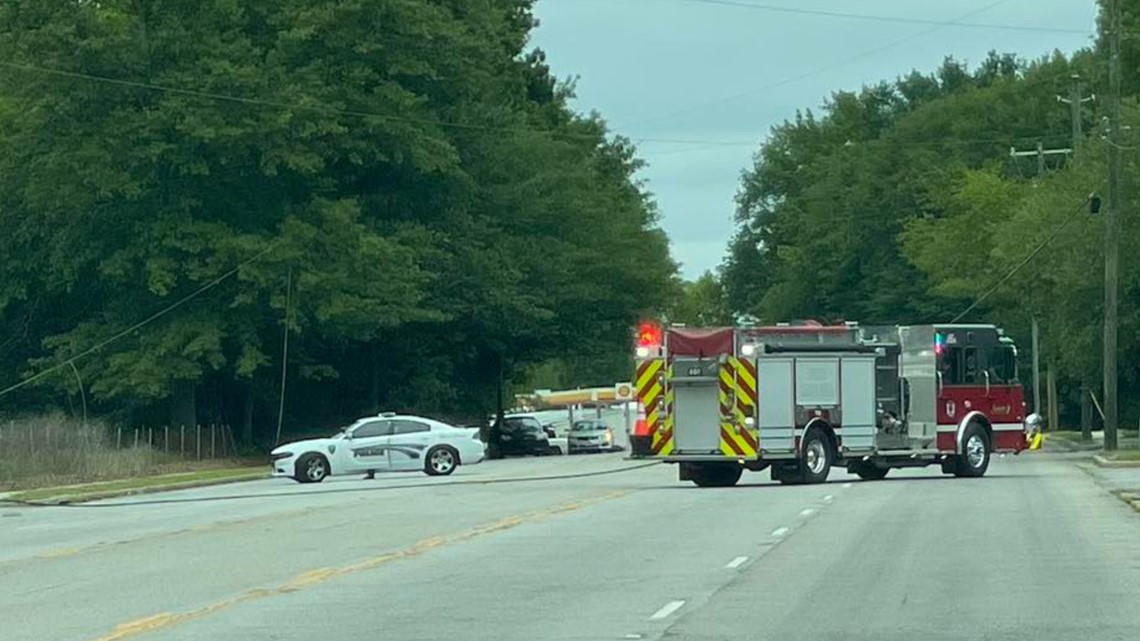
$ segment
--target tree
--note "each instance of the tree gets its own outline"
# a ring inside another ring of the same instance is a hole
[[[24,330],[0,348],[9,372],[41,371],[198,291],[203,292],[78,364],[99,408],[133,419],[244,422],[249,439],[271,440],[282,366],[290,379],[286,408],[292,423],[320,428],[379,407],[457,416],[483,413],[496,395],[500,370],[511,381],[531,365],[574,352],[600,354],[621,345],[640,314],[666,306],[675,271],[651,201],[634,177],[640,162],[631,143],[610,133],[601,117],[577,115],[568,107],[573,88],[553,78],[540,51],[526,51],[532,18],[529,0],[371,0],[169,3],[131,1],[54,3],[14,0],[0,7],[0,54],[27,67],[6,71],[0,97],[0,222],[15,232],[0,240],[0,327]],[[49,376],[40,390],[16,397],[20,403],[42,402],[71,381]],[[288,362],[282,362],[284,332],[291,333]]]

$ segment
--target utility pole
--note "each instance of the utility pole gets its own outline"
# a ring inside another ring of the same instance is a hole
[[[1069,97],[1057,96],[1058,101],[1069,105],[1071,109],[1073,149],[1078,151],[1083,140],[1082,112],[1081,107],[1084,103],[1093,102],[1096,98],[1095,94],[1088,97],[1082,97],[1083,85],[1079,74],[1073,74],[1071,77],[1072,83]]]
[[[1032,357],[1033,377],[1033,401],[1034,413],[1041,417],[1041,395],[1039,347],[1039,326],[1036,314],[1033,315],[1032,322],[1032,347],[1033,353]],[[1056,429],[1056,426],[1046,426],[1051,429]]]
[[[1041,404],[1042,390],[1040,378],[1040,355],[1039,322],[1035,312],[1032,319],[1033,384],[1034,413],[1041,415]],[[1040,140],[1033,151],[1019,151],[1015,148],[1010,148],[1010,155],[1014,158],[1021,157],[1036,156],[1038,163],[1038,178],[1044,176],[1046,169],[1046,155],[1071,154],[1073,149],[1054,149],[1046,150]],[[1056,425],[1047,424],[1047,429],[1057,429]]]
[[[1104,430],[1106,451],[1114,451],[1118,448],[1117,433],[1118,422],[1117,381],[1118,296],[1119,284],[1119,220],[1121,205],[1121,127],[1120,123],[1121,99],[1120,49],[1121,45],[1121,13],[1120,0],[1109,0],[1110,22],[1108,38],[1109,42],[1109,86],[1108,195],[1108,210],[1105,220],[1105,298],[1103,356]]]

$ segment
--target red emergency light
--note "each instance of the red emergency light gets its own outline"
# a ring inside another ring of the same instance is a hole
[[[651,321],[644,321],[639,325],[638,334],[638,347],[649,347],[653,348],[662,346],[663,340],[663,332],[660,325]]]

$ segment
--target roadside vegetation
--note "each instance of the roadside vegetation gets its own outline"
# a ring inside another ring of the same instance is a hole
[[[163,452],[145,444],[116,447],[116,431],[102,422],[83,423],[56,413],[39,417],[0,422],[0,492],[38,488],[55,488],[104,481],[120,481],[124,479],[151,479],[132,481],[138,485],[155,485],[232,476],[236,473],[266,472],[267,467],[264,459],[223,458],[203,460]],[[83,491],[106,491],[115,488],[95,486]]]
[[[290,435],[328,431],[366,413],[391,409],[480,422],[496,408],[500,389],[523,382],[537,367],[572,384],[609,384],[629,377],[629,335],[640,315],[661,310],[677,288],[676,272],[653,200],[635,175],[642,163],[632,142],[610,132],[603,118],[572,110],[573,84],[555,77],[528,37],[536,25],[529,0],[403,2],[214,0],[173,4],[7,0],[0,4],[0,58],[7,62],[0,88],[0,340],[0,416],[88,402],[91,413],[127,424],[232,424],[239,445],[263,449]],[[125,471],[150,465],[119,454]],[[127,332],[133,325],[184,300],[177,308]],[[4,391],[42,372],[52,372],[17,390]],[[284,369],[284,424],[277,432]]]
[[[1104,216],[1091,213],[1089,193],[1106,197],[1106,145],[1103,125],[1108,109],[1107,45],[1099,40],[1072,54],[1027,60],[1000,51],[974,62],[948,59],[937,69],[916,71],[862,87],[836,91],[819,110],[805,110],[771,130],[744,173],[738,195],[737,233],[721,272],[690,294],[706,297],[720,286],[721,316],[749,313],[767,321],[810,318],[826,321],[855,320],[869,324],[948,322],[956,318],[1055,233],[1045,249],[960,321],[998,323],[1017,341],[1022,357],[1022,381],[1030,381],[1031,318],[1038,317],[1041,334],[1040,367],[1056,371],[1061,424],[1080,425],[1081,405],[1101,394],[1101,354],[1104,289]],[[1127,212],[1135,211],[1140,139],[1140,40],[1126,38],[1122,50],[1125,139],[1120,286],[1119,389],[1121,425],[1133,426],[1140,417],[1140,369],[1129,365],[1140,360],[1140,265],[1130,250],[1140,245],[1140,225]],[[1069,98],[1074,90],[1098,100],[1081,104],[1079,133],[1074,131],[1072,110],[1056,98]],[[1075,151],[1048,155],[1040,174],[1036,157],[1011,157],[1010,149],[1034,151],[1038,146]],[[1122,0],[1125,31],[1140,29],[1140,0]]]

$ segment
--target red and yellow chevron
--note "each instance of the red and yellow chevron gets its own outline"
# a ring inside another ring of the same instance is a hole
[[[652,359],[641,362],[638,366],[636,374],[635,386],[638,399],[644,409],[645,415],[646,432],[650,438],[654,455],[658,455],[658,444],[663,440],[662,417],[668,415],[665,406],[661,372],[665,364],[664,359]]]
[[[663,402],[663,417],[660,427],[653,435],[651,442],[651,450],[655,456],[667,456],[674,451],[674,416],[673,412],[674,402],[674,393],[671,383],[673,375],[673,367],[670,363],[665,372],[665,390]]]
[[[720,369],[719,394],[721,421],[721,430],[720,449],[726,456],[749,457],[755,456],[758,450],[758,433],[747,426],[745,419],[750,416],[754,416],[757,403],[756,388],[756,367],[750,362],[730,357]]]

